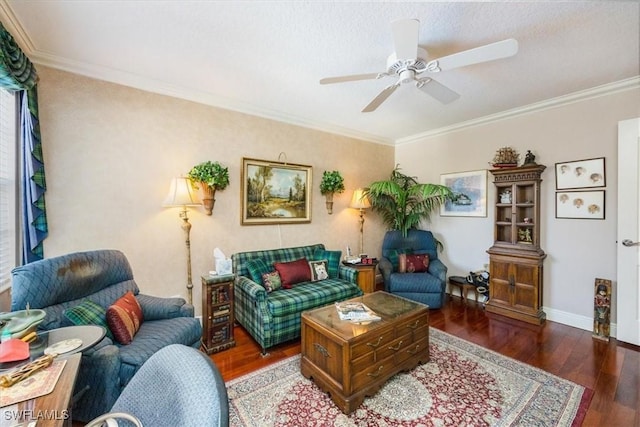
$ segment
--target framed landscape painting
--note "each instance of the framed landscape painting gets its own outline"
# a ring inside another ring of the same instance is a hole
[[[241,219],[241,225],[297,223],[311,223],[311,190],[312,166],[243,158],[242,170]]]
[[[453,193],[453,198],[441,206],[440,216],[447,216],[487,217],[487,170],[478,170],[458,173],[442,174],[440,184],[448,187]]]

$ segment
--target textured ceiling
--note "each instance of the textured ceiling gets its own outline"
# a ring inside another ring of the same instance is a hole
[[[84,75],[300,125],[384,143],[399,143],[467,124],[524,111],[554,99],[638,86],[640,71],[640,3],[633,1],[434,2],[256,1],[70,1],[0,0],[0,18],[34,62]],[[321,86],[318,81],[324,77],[386,71],[386,57],[394,51],[390,22],[402,18],[421,20],[419,42],[432,59],[508,38],[518,39],[519,51],[516,56],[439,73],[436,79],[461,95],[459,99],[445,106],[410,85],[401,87],[373,113],[359,112],[385,87],[395,81],[394,77]]]

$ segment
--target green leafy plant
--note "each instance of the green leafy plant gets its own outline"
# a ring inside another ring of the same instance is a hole
[[[453,196],[451,190],[446,186],[428,183],[424,184],[418,182],[416,178],[408,176],[400,172],[399,164],[395,167],[388,180],[373,182],[365,192],[365,196],[369,198],[373,210],[380,214],[385,224],[391,230],[399,230],[405,238],[409,229],[417,229],[422,220],[428,220],[432,213]]]
[[[213,190],[224,190],[229,184],[229,177],[228,168],[221,165],[217,162],[206,161],[195,166],[189,171],[188,176],[190,179],[194,188],[198,188],[198,183],[203,183]]]
[[[344,184],[344,180],[339,171],[324,171],[320,185],[320,189],[322,196],[330,193],[342,193],[345,189]]]

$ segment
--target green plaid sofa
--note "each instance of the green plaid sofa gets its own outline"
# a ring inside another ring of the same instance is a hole
[[[301,315],[303,311],[362,295],[361,291],[357,284],[357,270],[340,264],[337,271],[329,270],[329,278],[314,282],[304,282],[296,285],[291,289],[281,289],[268,293],[262,285],[252,280],[248,266],[250,260],[261,258],[270,267],[275,262],[290,262],[304,257],[310,260],[337,256],[339,261],[341,253],[337,251],[326,251],[323,244],[312,244],[314,245],[237,253],[232,255],[233,271],[236,276],[234,295],[235,299],[235,320],[246,329],[262,348],[262,353],[266,355],[266,349],[280,343],[300,337],[301,325]]]

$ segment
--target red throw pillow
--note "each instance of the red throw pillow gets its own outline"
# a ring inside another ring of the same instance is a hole
[[[429,262],[429,256],[426,254],[406,254],[406,273],[421,272],[425,272],[428,270]]]
[[[131,291],[129,291],[108,308],[106,313],[107,323],[117,342],[124,345],[129,344],[139,329],[141,324],[144,320],[142,310],[137,300]]]
[[[274,263],[274,268],[280,275],[283,288],[290,289],[295,284],[307,281],[311,281],[311,273],[307,258],[302,258],[295,261],[279,263],[279,262]]]

